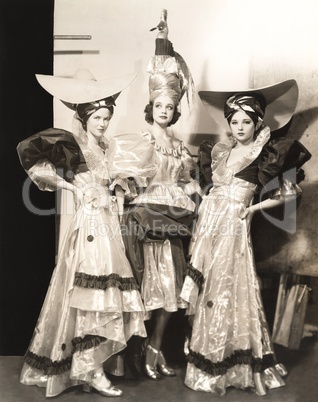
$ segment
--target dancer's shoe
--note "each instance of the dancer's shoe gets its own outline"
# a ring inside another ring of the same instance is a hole
[[[106,377],[104,372],[97,372],[93,374],[90,382],[83,385],[83,391],[88,392],[92,392],[93,388],[94,389],[101,395],[108,397],[117,397],[122,396],[123,392],[119,389],[113,386],[110,381]],[[105,378],[107,382],[107,386],[102,387],[98,384],[100,380],[103,376]]]
[[[157,370],[158,358],[159,352],[151,346],[148,343],[145,349],[145,359],[144,368],[146,375],[150,378],[154,380],[158,380],[162,377],[161,376]]]
[[[157,365],[159,373],[160,373],[165,376],[171,376],[169,377],[176,376],[176,372],[168,365],[162,352],[163,351],[159,351],[158,356]]]

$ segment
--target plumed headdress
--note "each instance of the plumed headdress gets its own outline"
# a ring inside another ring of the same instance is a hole
[[[181,99],[186,92],[187,94],[188,105],[190,105],[194,91],[194,85],[190,70],[181,55],[174,51],[173,45],[168,38],[167,10],[162,10],[161,19],[157,27],[151,29],[151,31],[158,29],[159,31],[155,44],[155,54],[150,60],[146,71],[150,73],[149,84],[149,99],[151,103],[159,96],[168,96],[173,99],[176,105],[180,104]]]

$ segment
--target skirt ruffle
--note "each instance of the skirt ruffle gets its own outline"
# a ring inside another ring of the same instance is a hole
[[[77,385],[89,380],[93,370],[97,369],[112,356],[124,349],[131,335],[147,336],[144,324],[145,313],[138,285],[133,277],[129,263],[126,257],[117,216],[105,209],[95,210],[94,215],[88,214],[81,208],[73,218],[68,228],[40,315],[29,347],[25,357],[25,363],[20,377],[21,383],[46,387],[46,396],[55,396],[70,386]]]

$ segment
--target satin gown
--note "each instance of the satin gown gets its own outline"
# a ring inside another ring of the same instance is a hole
[[[186,265],[181,242],[177,244],[178,236],[169,237],[169,230],[176,234],[183,220],[182,216],[186,214],[189,222],[195,208],[195,204],[187,194],[195,192],[198,187],[190,177],[189,172],[195,168],[195,163],[182,142],[176,149],[169,149],[158,146],[150,133],[142,132],[138,134],[127,134],[114,137],[110,142],[110,173],[114,181],[112,185],[120,184],[126,192],[126,196],[131,197],[128,214],[134,215],[138,225],[142,226],[144,231],[144,238],[138,243],[143,245],[141,268],[142,273],[141,286],[141,293],[146,311],[150,313],[154,310],[162,308],[169,312],[173,312],[180,308],[186,308],[187,304],[180,297],[184,274],[183,269]],[[131,190],[128,184],[128,178],[132,179],[138,189],[138,193]],[[160,232],[166,232],[167,236],[161,239],[152,240]],[[178,263],[175,258],[178,253],[179,257]],[[152,232],[152,238],[147,235]]]
[[[62,130],[50,129],[33,136],[19,144],[18,151],[22,164],[31,178],[41,190],[51,191],[55,188],[47,184],[41,179],[45,176],[54,177],[58,168],[63,171],[64,176],[85,193],[83,204],[78,208],[67,229],[41,312],[37,322],[31,342],[25,356],[25,360],[20,379],[23,384],[46,387],[46,397],[56,396],[67,388],[90,380],[91,372],[105,363],[109,358],[125,348],[128,340],[133,335],[146,336],[144,324],[144,310],[138,286],[132,274],[130,265],[126,257],[116,208],[116,201],[109,190],[109,177],[107,155],[107,149],[103,157],[96,156],[85,144],[78,145],[71,133]]]
[[[259,282],[256,272],[250,230],[250,218],[241,220],[241,214],[251,203],[260,185],[259,178],[269,177],[268,172],[272,171],[272,177],[278,172],[279,166],[283,165],[282,160],[288,153],[289,146],[283,138],[283,150],[277,141],[272,148],[268,146],[268,134],[260,133],[251,152],[238,163],[228,167],[227,162],[233,142],[217,143],[212,150],[212,176],[213,186],[200,205],[197,223],[190,246],[190,269],[183,286],[181,297],[191,305],[187,313],[194,314],[192,334],[186,345],[188,363],[185,380],[187,386],[197,391],[214,392],[224,395],[228,387],[247,388],[253,389],[259,394],[264,394],[266,387],[273,388],[285,385],[281,376],[286,374],[284,367],[277,363],[262,303]],[[285,180],[274,192],[273,197],[278,195],[289,196],[300,192],[299,187]]]

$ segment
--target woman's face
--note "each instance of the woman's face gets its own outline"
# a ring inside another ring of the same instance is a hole
[[[236,140],[242,144],[247,145],[252,142],[253,142],[254,138],[255,129],[255,125],[252,119],[243,111],[237,111],[233,116],[230,122],[230,127],[233,135]]]
[[[154,122],[161,126],[167,126],[171,121],[173,117],[175,108],[175,104],[173,100],[169,97],[165,96],[160,96],[155,99],[153,106],[153,118]]]
[[[87,132],[91,133],[96,139],[100,139],[106,131],[108,127],[109,123],[110,120],[112,116],[110,110],[106,108],[100,108],[91,115],[87,121],[86,125],[87,127]]]

